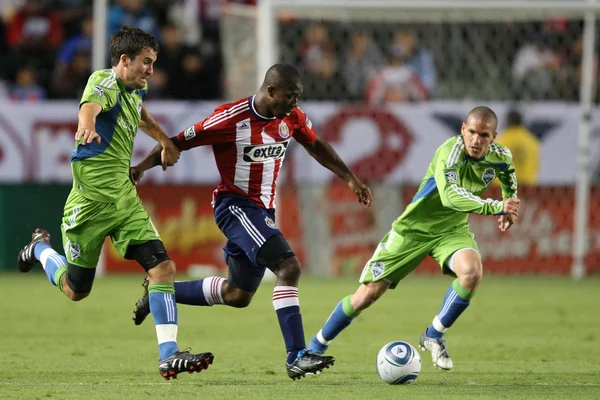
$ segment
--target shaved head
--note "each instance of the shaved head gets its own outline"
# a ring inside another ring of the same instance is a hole
[[[494,132],[497,127],[498,123],[498,119],[496,113],[488,107],[484,106],[478,106],[470,111],[467,117],[467,121],[470,119],[474,119],[486,122],[492,125]]]
[[[288,87],[297,86],[302,87],[302,81],[298,70],[293,66],[289,64],[276,64],[269,68],[265,75],[264,81],[262,86],[266,89],[268,86],[278,89]]]

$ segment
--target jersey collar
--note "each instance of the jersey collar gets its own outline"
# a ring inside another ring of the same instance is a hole
[[[252,95],[248,100],[251,112],[257,119],[265,121],[271,121],[276,119],[276,117],[268,118],[261,115],[257,112],[254,105],[254,101],[255,95]]]

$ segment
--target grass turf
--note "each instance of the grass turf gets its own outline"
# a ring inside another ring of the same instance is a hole
[[[381,381],[375,370],[375,358],[380,348],[391,340],[405,340],[416,346],[421,333],[435,315],[451,279],[443,277],[411,276],[359,317],[332,345],[329,353],[338,359],[334,366],[320,375],[293,382],[287,376],[284,365],[285,350],[271,301],[272,283],[264,282],[247,309],[179,306],[179,344],[199,352],[213,351],[216,363],[200,374],[183,374],[175,381],[165,382],[156,371],[158,356],[154,329],[151,319],[138,328],[131,321],[133,304],[141,293],[142,276],[112,276],[97,280],[92,295],[80,303],[73,303],[48,283],[44,274],[28,275],[0,274],[0,362],[5,368],[0,380],[0,399],[138,399],[163,398],[252,399],[471,399],[513,398],[526,399],[600,399],[600,310],[600,281],[597,277],[579,282],[559,277],[486,276],[471,306],[446,336],[455,368],[451,371],[441,371],[433,367],[428,353],[421,352],[423,365],[420,376],[414,384],[406,386],[390,386]],[[356,289],[357,280],[302,277],[300,298],[307,340],[318,330],[339,300]]]

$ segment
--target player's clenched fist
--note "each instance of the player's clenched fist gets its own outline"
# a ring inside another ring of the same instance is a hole
[[[348,183],[348,185],[352,191],[353,190],[357,196],[358,202],[367,207],[371,206],[372,199],[372,195],[370,189],[359,180],[355,178]]]
[[[161,152],[161,163],[163,171],[166,171],[167,167],[175,165],[179,159],[180,155],[180,150],[170,139],[164,143],[162,143],[163,149]]]
[[[130,178],[131,182],[135,185],[137,185],[139,181],[140,181],[144,174],[144,171],[140,168],[136,166],[132,167],[130,167]]]
[[[96,141],[97,143],[101,143],[101,138],[99,134],[93,129],[89,128],[81,128],[76,132],[75,136],[75,140],[77,141],[81,139],[81,145],[85,145],[91,143],[92,141]]]
[[[519,210],[520,206],[520,200],[515,198],[509,198],[504,201],[504,208],[503,210],[504,214],[511,214],[517,217],[518,215]]]

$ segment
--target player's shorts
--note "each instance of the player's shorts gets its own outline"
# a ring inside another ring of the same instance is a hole
[[[467,230],[454,232],[426,241],[413,239],[399,234],[392,229],[381,241],[370,260],[366,264],[358,282],[367,283],[384,280],[391,282],[390,288],[395,288],[399,282],[411,272],[429,255],[437,261],[444,274],[455,276],[454,272],[445,264],[456,251],[465,248],[471,248],[479,251],[473,234]]]
[[[249,198],[239,195],[226,194],[218,196],[215,202],[214,213],[216,223],[228,240],[224,248],[226,263],[228,256],[236,257],[244,253],[252,264],[248,266],[253,269],[253,273],[262,277],[267,266],[261,265],[256,260],[258,252],[267,240],[274,235],[282,235],[275,222],[275,210],[260,207]]]
[[[129,246],[145,243],[152,240],[161,240],[159,235],[141,201],[138,196],[116,203],[99,202],[85,198],[72,189],[66,202],[61,227],[65,253],[68,263],[87,268],[96,268],[106,236],[110,236],[113,244],[120,255],[124,257]]]

